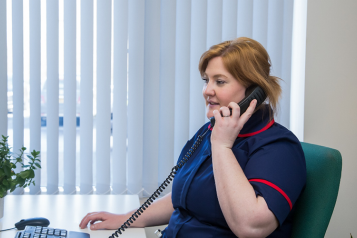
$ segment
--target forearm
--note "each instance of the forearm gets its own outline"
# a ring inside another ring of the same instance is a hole
[[[171,192],[163,197],[155,201],[137,218],[131,226],[132,227],[141,227],[154,226],[168,224],[168,223],[173,212],[174,211],[171,198]],[[128,218],[137,210],[134,210],[127,213],[128,217]]]
[[[240,237],[248,236],[257,237],[264,237],[271,233],[277,226],[276,218],[268,208],[265,201],[262,197],[257,197],[253,188],[249,182],[234,155],[231,149],[212,145],[213,168],[218,198],[222,211],[228,224],[234,233]]]

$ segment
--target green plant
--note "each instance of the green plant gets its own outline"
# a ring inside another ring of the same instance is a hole
[[[31,184],[35,185],[35,181],[32,180],[35,176],[34,170],[41,167],[39,163],[41,161],[38,159],[40,152],[34,150],[26,157],[30,160],[26,166],[24,163],[23,156],[26,149],[27,148],[23,147],[19,150],[20,154],[16,155],[10,151],[11,148],[9,147],[7,142],[8,136],[2,136],[2,141],[0,141],[0,198],[3,198],[7,193],[10,189],[10,192],[14,191],[16,188],[21,187],[25,188]],[[20,165],[24,170],[20,171],[19,173],[15,173],[14,169],[18,166],[16,165]]]

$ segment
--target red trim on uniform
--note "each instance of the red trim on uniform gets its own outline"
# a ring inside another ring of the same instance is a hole
[[[250,179],[249,182],[258,182],[263,183],[273,188],[283,195],[284,197],[287,201],[290,207],[290,211],[292,208],[292,203],[290,199],[286,193],[284,191],[274,184],[266,180],[260,179]]]
[[[268,129],[275,123],[274,119],[272,120],[264,127],[260,130],[255,132],[243,134],[239,134],[238,137],[247,137],[255,135],[260,133]]]
[[[239,134],[238,137],[247,137],[255,135],[260,133],[268,129],[275,123],[274,119],[271,121],[264,127],[260,130],[255,132],[243,134]],[[210,123],[208,126],[208,129],[212,131],[213,130],[213,126],[212,128]]]

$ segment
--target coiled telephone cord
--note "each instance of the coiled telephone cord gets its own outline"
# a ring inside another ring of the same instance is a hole
[[[189,159],[202,142],[203,138],[208,131],[207,129],[202,135],[199,135],[197,139],[189,150],[183,158],[178,162],[176,166],[173,167],[169,175],[154,193],[134,212],[129,219],[120,226],[117,231],[116,231],[108,238],[112,238],[119,237],[119,233],[121,235],[125,230],[125,229],[129,228],[131,224],[135,221],[138,216],[142,214],[151,203],[153,203],[155,199],[159,197],[160,193],[170,184],[178,170],[183,167],[183,166]]]

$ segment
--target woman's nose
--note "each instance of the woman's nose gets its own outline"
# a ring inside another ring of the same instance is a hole
[[[204,92],[202,92],[206,95],[214,95],[214,90],[213,86],[210,82],[208,83],[204,86]]]

